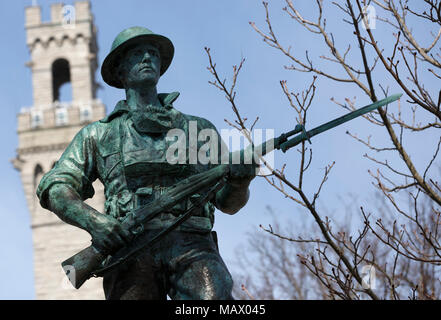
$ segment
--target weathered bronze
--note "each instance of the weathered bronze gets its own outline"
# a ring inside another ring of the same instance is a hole
[[[169,209],[186,198],[196,193],[206,193],[199,200],[197,204],[193,203],[173,224],[163,230],[156,236],[148,241],[144,240],[146,233],[139,233],[131,239],[130,244],[114,252],[103,252],[91,246],[63,262],[62,265],[75,288],[79,288],[88,279],[92,276],[99,276],[104,274],[137,254],[142,250],[147,248],[187,220],[198,207],[205,205],[207,201],[213,200],[214,196],[225,184],[225,178],[229,173],[232,167],[228,164],[221,164],[214,168],[182,180],[173,187],[153,201],[130,212],[122,222],[122,227],[130,231],[137,230],[144,230],[144,225],[148,225],[149,221],[165,210]],[[280,149],[284,152],[302,142],[307,140],[316,135],[357,117],[387,104],[399,98],[402,94],[397,94],[359,109],[311,130],[307,132],[302,125],[297,125],[295,129],[276,138],[257,146],[250,145],[247,149],[241,151],[240,158],[245,158],[245,153],[255,152],[259,155],[263,155],[275,149]],[[112,257],[103,267],[103,263],[107,256]],[[300,134],[292,138],[288,138],[300,132]],[[74,269],[74,276],[71,274]]]
[[[122,222],[122,227],[134,233],[129,245],[119,249],[115,252],[103,252],[99,250],[92,245],[63,262],[62,265],[74,287],[78,289],[84,282],[92,276],[99,276],[104,274],[135,255],[139,253],[142,249],[147,248],[167,234],[178,227],[188,219],[199,208],[205,205],[208,201],[213,200],[215,195],[225,184],[225,178],[228,174],[230,169],[229,165],[220,165],[202,173],[191,176],[182,180],[163,194],[158,196],[156,199],[134,210],[128,214]],[[205,192],[205,194],[192,203],[192,205],[183,213],[177,217],[173,223],[159,233],[153,238],[149,239],[148,231],[144,233],[144,226],[148,226],[149,222],[163,212],[170,209],[178,203],[195,194]],[[110,261],[103,267],[103,263],[107,256],[111,256]],[[75,269],[75,276],[70,274]]]
[[[172,106],[180,93],[158,94],[156,86],[160,76],[166,71],[172,60],[174,49],[170,40],[141,27],[134,27],[123,31],[117,36],[102,66],[102,78],[110,85],[125,89],[126,99],[118,103],[113,112],[105,118],[82,129],[67,148],[53,169],[42,178],[37,191],[42,206],[54,212],[64,221],[87,231],[92,237],[92,249],[87,257],[82,255],[83,261],[94,258],[97,267],[111,253],[127,246],[141,232],[137,228],[129,229],[123,222],[132,211],[155,200],[172,189],[175,184],[191,175],[206,172],[217,164],[189,163],[188,154],[183,164],[170,164],[167,158],[167,151],[174,142],[165,138],[170,129],[181,129],[188,140],[192,121],[198,132],[208,129],[217,133],[216,129],[208,120],[181,113]],[[218,252],[216,236],[212,231],[215,207],[228,214],[234,214],[248,202],[250,181],[255,177],[255,165],[233,166],[224,185],[213,196],[202,204],[197,200],[205,197],[208,190],[191,193],[171,205],[158,210],[156,216],[143,225],[143,241],[149,242],[165,229],[173,225],[177,218],[194,205],[192,213],[164,237],[138,254],[104,275],[104,291],[107,299],[165,299],[167,294],[173,299],[231,299],[232,281],[231,276]],[[84,203],[85,199],[92,197],[94,193],[92,184],[97,178],[105,185],[105,215]],[[82,277],[81,269],[68,268],[70,279]],[[204,143],[197,141],[198,150]],[[219,151],[222,142],[219,137]],[[187,141],[187,148],[193,141]]]
[[[102,66],[102,78],[111,86],[125,89],[127,99],[119,102],[113,112],[105,118],[82,129],[75,137],[53,169],[42,178],[37,191],[41,205],[57,214],[62,220],[85,230],[92,236],[92,245],[62,263],[73,285],[78,288],[92,276],[104,276],[105,299],[165,299],[167,294],[173,299],[232,299],[232,277],[218,252],[216,234],[212,231],[215,207],[228,214],[234,214],[247,203],[249,195],[248,186],[256,174],[256,161],[249,164],[230,164],[234,154],[227,154],[227,163],[223,162],[222,152],[215,154],[213,150],[225,150],[216,128],[206,119],[181,113],[172,106],[180,93],[158,94],[156,88],[157,83],[172,61],[174,49],[170,40],[143,27],[134,27],[122,31],[116,38]],[[252,146],[240,152],[239,159],[244,160],[246,153],[263,155],[275,149],[286,150],[311,137],[400,98],[396,95],[363,108],[309,131],[299,125],[293,130],[255,148]],[[212,161],[205,163],[189,159],[191,146],[202,149],[203,141],[191,141],[191,131],[211,130],[217,139],[216,148],[204,150]],[[98,178],[105,186],[105,214],[100,213],[83,202],[94,195],[92,184]],[[168,152],[175,141],[170,140],[168,134],[178,128],[184,135],[185,157],[178,163],[173,163]]]

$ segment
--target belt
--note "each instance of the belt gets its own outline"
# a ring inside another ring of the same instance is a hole
[[[155,186],[148,186],[137,189],[135,193],[134,203],[136,208],[140,207],[154,200],[156,196],[164,193],[171,187]],[[170,214],[176,217],[180,215],[187,210],[190,206],[192,199],[198,198],[200,195],[195,195],[188,198],[177,204],[173,207],[166,210],[164,210],[163,214]],[[204,207],[201,207],[194,210],[193,216],[205,216],[205,211]]]

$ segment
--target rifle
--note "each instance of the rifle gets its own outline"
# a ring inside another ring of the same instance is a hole
[[[167,191],[151,202],[134,210],[126,216],[122,223],[122,227],[127,229],[133,234],[133,238],[129,246],[121,248],[114,252],[107,252],[97,249],[93,244],[63,262],[62,266],[70,281],[76,289],[80,288],[84,282],[93,276],[98,278],[134,256],[140,251],[158,241],[168,233],[175,229],[189,218],[195,210],[214,198],[216,194],[225,184],[231,169],[231,164],[221,164],[211,169],[184,179],[173,186]],[[276,149],[280,149],[284,152],[304,141],[310,142],[310,138],[321,133],[392,102],[400,98],[403,94],[396,94],[356,110],[313,129],[307,132],[303,125],[297,125],[294,129],[275,138],[267,141],[256,147],[252,145],[240,151],[240,161],[249,156],[262,156]],[[205,194],[195,203],[174,221],[171,226],[161,232],[149,241],[145,241],[146,233],[143,228],[151,219],[195,193]],[[230,160],[235,157],[230,152]]]

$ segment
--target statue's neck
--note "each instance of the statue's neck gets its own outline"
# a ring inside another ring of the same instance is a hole
[[[161,102],[159,101],[156,86],[151,87],[142,87],[126,88],[126,99],[127,103],[130,108],[137,108],[137,106],[146,106],[151,105],[158,106],[162,106]]]

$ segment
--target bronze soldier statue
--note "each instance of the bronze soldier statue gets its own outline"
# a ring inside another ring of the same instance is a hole
[[[252,153],[251,163],[236,165],[230,162],[234,157],[227,149],[213,124],[202,118],[181,113],[172,106],[180,93],[158,94],[156,86],[161,75],[165,73],[173,58],[174,48],[169,39],[142,27],[132,27],[121,32],[114,41],[110,52],[103,63],[101,72],[105,82],[112,86],[126,90],[126,100],[120,101],[108,116],[83,128],[74,138],[52,170],[43,177],[37,190],[41,205],[55,213],[62,220],[87,231],[92,236],[92,245],[62,263],[73,285],[78,289],[91,275],[104,276],[103,283],[106,299],[165,299],[167,295],[173,299],[232,299],[232,278],[218,251],[216,234],[212,231],[215,207],[225,213],[234,214],[247,203],[249,196],[249,184],[256,175],[256,153],[263,155],[275,149],[286,151],[314,136],[399,99],[402,94],[396,94],[330,121],[309,131],[299,124],[292,130],[266,142],[256,148],[252,146],[239,152],[239,160]],[[105,214],[98,212],[83,201],[94,196],[92,184],[98,178],[105,186]],[[175,144],[167,134],[178,129],[185,137],[184,159],[180,158],[178,162],[171,161],[169,152]],[[212,131],[218,144],[216,148],[204,149],[197,132]],[[194,145],[211,161],[195,161],[191,156]]]
[[[128,245],[133,235],[126,229],[121,227],[121,222],[129,212],[152,201],[172,186],[186,177],[209,170],[213,164],[190,163],[170,164],[166,158],[167,150],[172,142],[165,138],[170,129],[181,129],[189,137],[189,122],[197,123],[197,130],[209,129],[216,130],[213,124],[202,118],[181,113],[172,106],[180,93],[157,94],[157,84],[161,75],[165,73],[173,58],[174,48],[171,40],[142,27],[132,27],[121,32],[114,41],[110,52],[103,63],[101,73],[106,84],[126,90],[126,100],[120,101],[108,116],[83,128],[74,138],[52,170],[41,179],[37,192],[42,206],[53,212],[62,220],[86,231],[91,235],[93,246],[107,253]],[[171,299],[232,299],[232,278],[218,251],[216,237],[213,228],[215,207],[225,213],[234,214],[247,203],[249,195],[248,185],[255,176],[256,165],[233,166],[227,178],[227,182],[212,200],[197,208],[190,218],[153,245],[104,276],[103,285],[106,299],[166,299],[167,294]],[[196,193],[158,215],[145,226],[146,232],[153,237],[179,217],[200,194]],[[94,191],[92,184],[97,178],[105,185],[105,215],[84,203],[86,199],[93,197]]]

